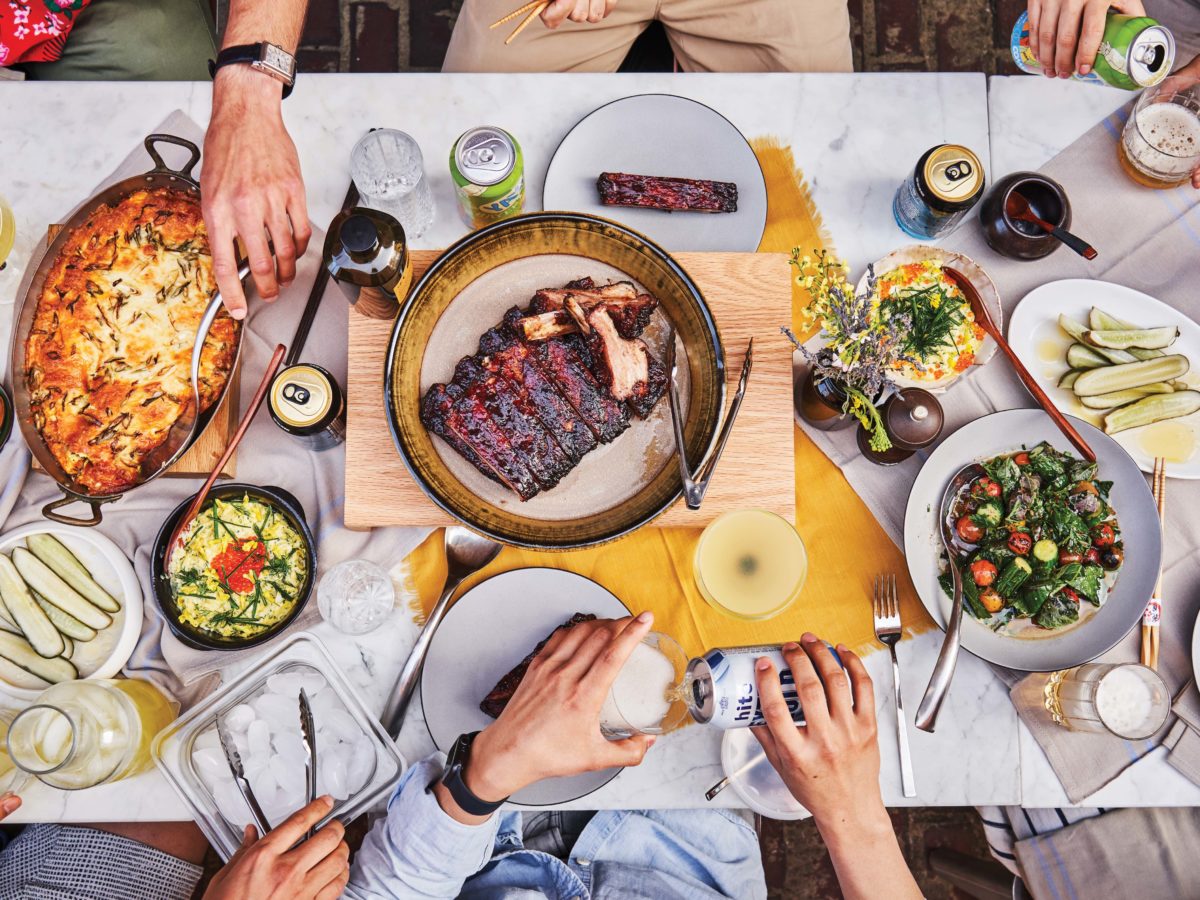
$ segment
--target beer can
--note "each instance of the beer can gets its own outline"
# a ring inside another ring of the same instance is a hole
[[[471,129],[460,136],[451,149],[449,165],[463,219],[472,228],[479,228],[520,213],[524,203],[523,155],[520,146],[512,135],[500,128],[485,126]]]
[[[282,430],[305,441],[314,450],[324,450],[342,443],[345,438],[345,408],[342,390],[329,372],[314,364],[306,363],[286,367],[273,378],[268,398],[268,404],[271,417]]]
[[[385,212],[364,207],[356,207],[337,214],[329,227],[323,251],[323,262],[331,278],[338,284],[356,311],[371,318],[394,319],[412,286],[413,268],[403,227],[395,218]]]
[[[687,704],[694,721],[724,730],[735,728],[760,726],[765,724],[758,695],[755,667],[756,660],[764,656],[773,662],[778,674],[784,698],[793,721],[798,725],[806,724],[792,673],[782,654],[781,644],[710,649],[703,656],[689,661],[685,682],[688,686]],[[842,665],[841,659],[833,648],[826,643],[838,664]]]
[[[920,157],[913,172],[899,187],[894,197],[893,212],[897,224],[906,234],[921,240],[935,239],[955,231],[969,211],[981,198],[985,187],[985,175],[978,157],[964,145],[942,144],[929,149]]]
[[[1109,9],[1104,32],[1091,72],[1082,76],[1075,72],[1069,78],[1088,84],[1104,84],[1128,90],[1136,90],[1157,84],[1172,70],[1176,51],[1174,38],[1171,32],[1151,17],[1124,15]],[[1012,32],[1010,46],[1014,62],[1025,73],[1042,74],[1045,68],[1035,59],[1030,42],[1028,13],[1024,12],[1019,17]]]

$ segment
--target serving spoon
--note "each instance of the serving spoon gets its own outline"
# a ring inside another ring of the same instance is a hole
[[[963,587],[962,574],[957,565],[958,556],[971,548],[960,541],[953,520],[954,507],[961,494],[977,479],[986,473],[978,463],[972,463],[959,470],[950,481],[943,494],[939,509],[941,540],[948,558],[953,585],[953,593],[944,640],[924,695],[916,713],[915,724],[917,728],[931,733],[935,730],[938,714],[952,681],[961,644],[961,635]]]
[[[472,574],[488,565],[502,549],[501,545],[481,536],[462,526],[450,526],[445,529],[445,543],[447,562],[447,576],[441,595],[430,613],[402,670],[381,717],[385,729],[393,739],[398,737],[407,708],[414,692],[433,637],[448,608],[450,599],[461,583]]]
[[[1034,212],[1027,198],[1014,191],[1009,193],[1005,203],[1005,213],[1009,218],[1027,222],[1044,230],[1078,254],[1089,260],[1095,259],[1099,253],[1085,241],[1068,231],[1040,218]]]

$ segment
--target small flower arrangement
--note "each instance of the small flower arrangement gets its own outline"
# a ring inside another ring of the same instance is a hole
[[[888,374],[897,360],[898,349],[903,343],[898,333],[899,323],[880,315],[880,298],[873,268],[869,268],[865,290],[858,294],[847,280],[848,266],[823,249],[815,251],[815,257],[801,256],[797,247],[792,252],[790,263],[796,270],[796,281],[810,293],[811,302],[803,312],[802,324],[806,330],[819,328],[823,347],[814,353],[805,348],[788,328],[782,329],[812,368],[814,379],[831,379],[846,396],[843,412],[856,418],[868,433],[872,450],[883,452],[892,446],[875,403],[896,390]]]

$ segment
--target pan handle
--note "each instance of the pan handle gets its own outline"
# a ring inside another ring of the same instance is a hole
[[[44,517],[57,523],[71,526],[90,527],[98,525],[103,520],[99,502],[94,500],[87,500],[69,495],[64,496],[48,504],[41,509]],[[58,508],[77,502],[87,503],[90,507],[92,514],[90,519],[75,518],[56,512]]]
[[[155,172],[179,175],[195,181],[193,170],[201,156],[201,149],[192,142],[174,135],[155,133],[146,137],[144,141],[145,148],[155,164]],[[178,171],[170,167],[164,160],[155,145],[160,142],[169,143],[188,149],[191,159]]]

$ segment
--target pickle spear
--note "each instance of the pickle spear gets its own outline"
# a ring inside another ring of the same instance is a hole
[[[1091,330],[1134,329],[1138,326],[1125,320],[1119,319],[1093,306],[1089,315],[1089,325]],[[1144,360],[1161,357],[1164,353],[1160,350],[1132,349],[1126,352],[1140,360]]]
[[[1072,389],[1078,397],[1093,396],[1140,387],[1149,384],[1177,379],[1189,371],[1190,364],[1186,356],[1176,354],[1155,359],[1091,369],[1077,377]]]
[[[1138,349],[1151,350],[1160,350],[1170,347],[1179,336],[1179,328],[1172,326],[1154,328],[1110,330],[1089,330],[1084,332],[1083,339],[1093,347],[1120,350]]]
[[[1146,388],[1156,388],[1160,385],[1147,385],[1147,386],[1092,396],[1087,396],[1078,398],[1081,404],[1086,408],[1100,410],[1114,409],[1120,406],[1138,401],[1147,396],[1162,395],[1172,393],[1172,391],[1150,390]]]
[[[1112,411],[1104,418],[1104,431],[1111,435],[1125,430],[1185,416],[1200,411],[1200,392],[1188,390],[1166,395],[1152,395]]]

